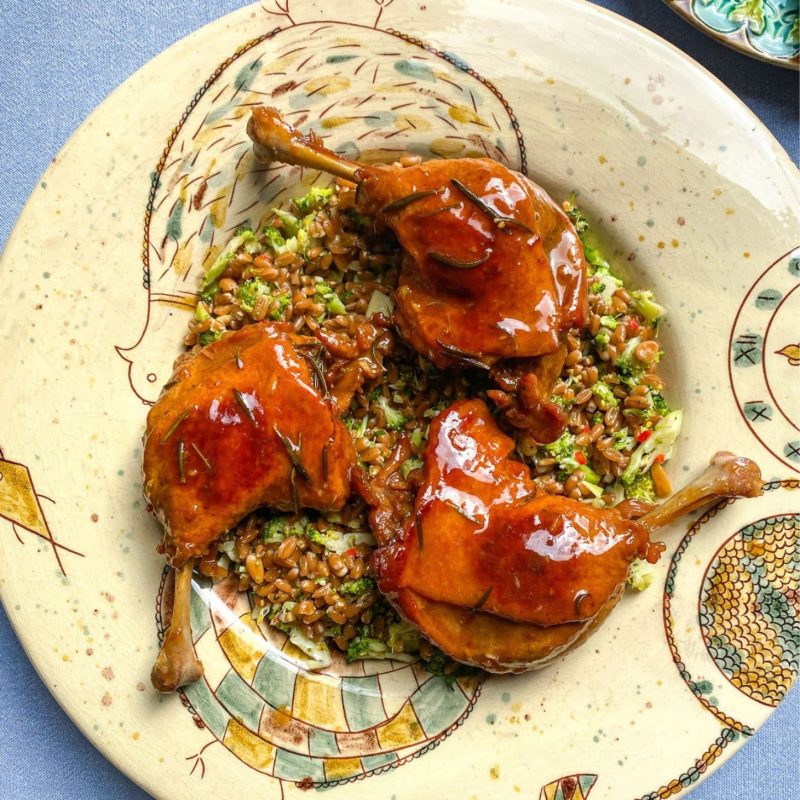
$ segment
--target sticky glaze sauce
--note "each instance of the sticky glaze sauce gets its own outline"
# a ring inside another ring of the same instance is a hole
[[[379,551],[375,562],[381,589],[390,594],[406,587],[430,599],[468,608],[481,601],[481,611],[540,625],[553,625],[591,618],[624,583],[631,559],[648,555],[648,536],[643,527],[609,510],[602,510],[564,498],[537,493],[526,465],[509,459],[514,443],[500,431],[482,401],[458,401],[433,421],[425,456],[425,476],[416,500],[415,513],[401,538]],[[419,526],[424,531],[420,546]]]

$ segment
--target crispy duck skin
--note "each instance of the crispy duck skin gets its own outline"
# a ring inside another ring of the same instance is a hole
[[[396,608],[436,645],[457,660],[497,672],[536,669],[581,643],[608,615],[621,596],[634,558],[656,561],[663,547],[650,541],[651,533],[686,512],[723,496],[755,496],[761,492],[761,475],[755,463],[726,453],[716,454],[709,468],[698,480],[637,521],[627,518],[621,509],[600,509],[560,496],[551,496],[536,489],[526,465],[509,458],[514,444],[498,427],[482,400],[463,400],[447,408],[432,422],[417,491],[403,501],[396,474],[385,470],[361,492],[372,507],[371,520],[379,546],[373,562],[379,586]],[[396,509],[409,509],[402,523]]]
[[[341,509],[350,495],[350,471],[356,460],[350,434],[338,417],[336,406],[315,387],[311,366],[296,345],[304,342],[287,325],[271,323],[248,325],[209,345],[181,366],[148,415],[144,456],[145,495],[164,527],[164,550],[176,568],[190,558],[203,555],[216,540],[253,510],[264,505],[287,512],[303,506],[327,511]]]
[[[274,108],[255,107],[248,128],[258,158],[317,168],[357,184],[357,206],[392,228],[406,255],[396,291],[394,322],[411,347],[441,368],[456,366],[491,370],[498,376],[505,373],[515,385],[513,397],[499,392],[495,398],[512,424],[525,429],[540,443],[552,442],[564,431],[565,415],[549,398],[558,372],[551,365],[563,363],[563,339],[568,329],[584,327],[587,314],[587,279],[583,247],[569,219],[542,189],[527,178],[490,159],[435,160],[408,167],[380,165],[369,166],[348,162],[324,147],[317,134],[304,135],[287,124]],[[537,361],[550,358],[541,368]]]

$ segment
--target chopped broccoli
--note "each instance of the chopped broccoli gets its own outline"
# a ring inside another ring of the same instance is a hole
[[[625,487],[625,494],[626,498],[632,499],[655,504],[657,500],[655,492],[653,480],[648,472],[635,476]]]
[[[309,528],[306,532],[307,537],[314,543],[322,546],[328,551],[341,554],[354,547],[361,544],[374,545],[375,540],[371,533],[346,533],[336,530],[329,530],[324,533],[315,529]]]
[[[585,244],[584,245],[584,252],[586,260],[591,266],[595,267],[595,275],[599,271],[605,271],[610,270],[610,266],[598,249]]]
[[[377,639],[362,635],[360,635],[351,640],[346,653],[346,658],[348,662],[364,659],[385,659],[389,658],[400,661],[410,662],[415,660],[415,656],[400,652],[392,652],[386,643]]]
[[[316,670],[324,668],[333,663],[328,645],[322,640],[314,640],[307,636],[299,626],[295,625],[290,625],[287,630],[291,644],[293,644],[313,661],[305,666]]]
[[[374,581],[367,577],[361,577],[361,578],[344,582],[339,588],[340,593],[350,596],[354,596],[362,594],[372,589],[374,585]]]
[[[617,372],[620,376],[623,383],[630,387],[632,387],[638,384],[642,375],[646,372],[647,367],[635,358],[634,352],[636,348],[641,341],[641,337],[634,337],[628,341],[625,347],[615,360],[614,365]]]
[[[589,223],[583,213],[575,204],[575,192],[572,192],[569,201],[565,204],[565,210],[581,240],[583,240],[585,234],[589,227]]]
[[[286,240],[280,230],[272,225],[264,228],[263,232],[266,238],[267,243],[276,253],[284,251],[286,246]]]
[[[609,408],[618,405],[618,399],[614,394],[609,384],[602,381],[598,381],[590,388],[598,403],[602,403]]]
[[[389,624],[387,643],[392,653],[414,653],[418,651],[420,645],[421,639],[419,631],[407,622],[403,621]]]
[[[294,215],[287,211],[275,208],[271,212],[280,219],[283,224],[283,230],[286,236],[289,237],[296,236],[300,228],[300,220]]]
[[[229,262],[240,248],[249,243],[255,242],[256,238],[254,233],[248,229],[244,228],[235,234],[225,247],[220,252],[215,259],[211,266],[205,274],[202,285],[204,290],[209,288],[215,282],[216,282],[225,270]]]
[[[594,339],[595,344],[599,350],[605,350],[608,346],[610,342],[610,336],[609,332],[601,329],[595,336]]]
[[[651,585],[653,578],[653,565],[642,559],[637,559],[632,562],[629,573],[627,583],[628,587],[636,591],[644,591]]]
[[[660,415],[665,416],[671,412],[671,408],[661,393],[651,391],[650,394],[651,401],[654,411]]]
[[[341,315],[346,314],[346,308],[342,301],[335,293],[331,293],[326,300],[326,308],[329,313],[337,315]]]
[[[256,302],[259,296],[269,294],[270,287],[267,282],[257,278],[253,278],[239,284],[237,292],[237,296],[240,307],[249,313],[253,311]]]
[[[201,346],[205,346],[220,339],[223,332],[222,330],[208,330],[200,334],[198,338],[199,343]]]
[[[668,309],[654,301],[652,290],[633,290],[631,293],[631,305],[648,323],[653,324],[666,315]]]
[[[276,296],[279,304],[278,307],[271,312],[271,317],[275,320],[282,320],[284,317],[286,307],[290,304],[290,296],[285,293]]]
[[[312,187],[306,195],[294,199],[294,204],[302,216],[304,216],[322,207],[327,205],[333,193],[333,187],[326,188]]]
[[[424,446],[424,442],[426,435],[421,427],[416,427],[412,432],[410,436],[410,440],[412,445],[418,453],[422,448]]]
[[[596,484],[600,483],[600,477],[587,463],[584,455],[584,463],[578,462],[576,455],[579,451],[575,444],[575,436],[566,431],[559,439],[552,443],[544,446],[545,452],[555,459],[561,469],[570,473],[580,468],[584,474],[585,480],[589,483]]]
[[[621,451],[632,448],[636,442],[635,438],[630,434],[627,427],[624,427],[612,434],[612,439],[614,443],[614,449]]]
[[[653,434],[636,449],[632,454],[628,465],[619,478],[625,487],[630,484],[638,474],[646,473],[650,468],[658,455],[663,455],[665,460],[669,458],[670,453],[680,431],[682,420],[682,412],[679,410],[671,412],[658,422],[653,430]]]
[[[436,650],[428,659],[422,662],[427,671],[436,676],[441,677],[447,686],[453,691],[454,685],[457,678],[473,675],[478,671],[474,668],[461,664],[452,661],[440,651]]]
[[[209,315],[208,311],[205,306],[202,302],[198,302],[198,303],[195,309],[195,319],[201,322],[209,319]]]
[[[401,430],[405,423],[405,419],[401,413],[390,405],[388,400],[382,395],[378,399],[377,403],[384,415],[386,422],[386,427],[390,430]]]
[[[401,473],[404,479],[407,479],[409,474],[414,470],[422,468],[424,464],[420,458],[412,457],[404,461],[401,467]]]
[[[600,317],[600,325],[613,331],[618,327],[618,320],[614,316],[608,315],[604,315]]]

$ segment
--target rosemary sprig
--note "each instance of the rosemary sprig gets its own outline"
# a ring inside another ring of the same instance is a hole
[[[194,450],[205,466],[208,471],[211,472],[213,468],[210,462],[197,445],[192,441],[191,445]]]
[[[302,433],[299,434],[297,443],[295,443],[287,436],[280,431],[277,426],[273,426],[273,430],[284,447],[294,470],[308,483],[310,483],[310,478],[309,474],[301,460],[302,440]]]
[[[488,599],[493,589],[493,586],[489,586],[480,597],[476,603],[472,608],[472,611],[475,612],[479,610],[485,603]]]
[[[436,338],[437,343],[445,354],[465,365],[487,371],[491,370],[489,366],[481,361],[475,356],[464,351],[454,345],[442,342],[439,338]]]
[[[508,225],[512,225],[520,228],[531,234],[536,233],[528,225],[510,216],[504,215],[500,213],[488,204],[457,179],[453,178],[450,182],[454,187],[489,216],[489,217],[503,229]]]
[[[256,424],[256,420],[241,391],[234,388],[232,391],[236,400],[244,412],[253,424]]]
[[[482,524],[480,520],[470,514],[465,510],[454,502],[452,501],[447,501],[447,505],[449,506],[460,515],[477,526]]]
[[[436,215],[443,212],[451,210],[460,206],[463,204],[463,201],[459,201],[457,202],[448,204],[435,209],[428,212],[422,213],[418,215],[420,218],[424,218]]]
[[[424,544],[423,534],[422,519],[422,515],[421,511],[417,511],[415,519],[418,542],[420,552],[423,548]]]
[[[455,268],[462,269],[472,269],[482,265],[492,256],[492,248],[487,248],[483,255],[476,259],[471,261],[463,261],[453,256],[435,251],[428,251],[428,256],[439,263]]]
[[[177,447],[177,458],[179,477],[181,483],[186,484],[185,459],[185,443],[183,439],[179,439]]]
[[[295,466],[292,466],[290,473],[291,496],[293,505],[293,510],[295,514],[298,514],[300,509],[296,479],[296,470]]]
[[[298,354],[308,362],[313,371],[315,380],[315,388],[322,392],[323,396],[327,399],[330,395],[329,390],[322,366],[317,359],[309,353],[299,350]]]
[[[423,190],[411,193],[396,200],[392,201],[381,208],[380,213],[385,214],[400,210],[410,204],[425,197],[434,195],[440,192],[441,189]]]
[[[160,445],[165,444],[175,432],[179,426],[183,423],[190,413],[190,409],[185,409],[176,419],[166,432],[160,442]]]
[[[590,594],[587,590],[581,590],[576,593],[574,599],[574,603],[575,611],[576,615],[580,616],[580,609],[584,601],[589,598]]]

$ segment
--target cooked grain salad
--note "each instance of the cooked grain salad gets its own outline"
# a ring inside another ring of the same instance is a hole
[[[389,324],[402,253],[391,231],[354,210],[355,186],[341,182],[330,188],[314,188],[284,209],[273,209],[256,225],[239,229],[208,270],[185,341],[189,354],[241,326],[268,318],[291,323],[297,332],[314,337],[319,345],[310,353],[320,386],[330,386],[355,358],[367,378],[344,415],[362,468],[372,475],[386,462],[403,432],[409,436],[413,453],[400,470],[404,478],[420,466],[430,421],[451,402],[466,395],[484,397],[490,387],[485,375],[440,371],[408,347]],[[664,466],[680,428],[682,412],[669,409],[656,370],[662,355],[657,339],[658,322],[666,312],[646,289],[627,289],[592,242],[585,219],[572,200],[563,204],[583,241],[589,269],[589,325],[567,336],[568,354],[552,398],[568,412],[568,428],[557,442],[540,447],[523,431],[504,427],[517,443],[517,456],[530,465],[542,489],[598,506],[613,505],[626,498],[654,502],[672,492]],[[321,668],[331,663],[331,647],[343,651],[349,661],[366,658],[422,659],[431,671],[451,678],[467,669],[443,657],[383,601],[371,576],[371,554],[375,545],[363,502],[354,497],[342,513],[287,514],[258,510],[226,534],[200,565],[200,573],[217,580],[236,574],[240,591],[251,591],[256,617],[279,628]],[[360,328],[368,319],[385,321],[367,357],[356,344]],[[639,590],[651,581],[647,566],[635,561],[629,583]]]

